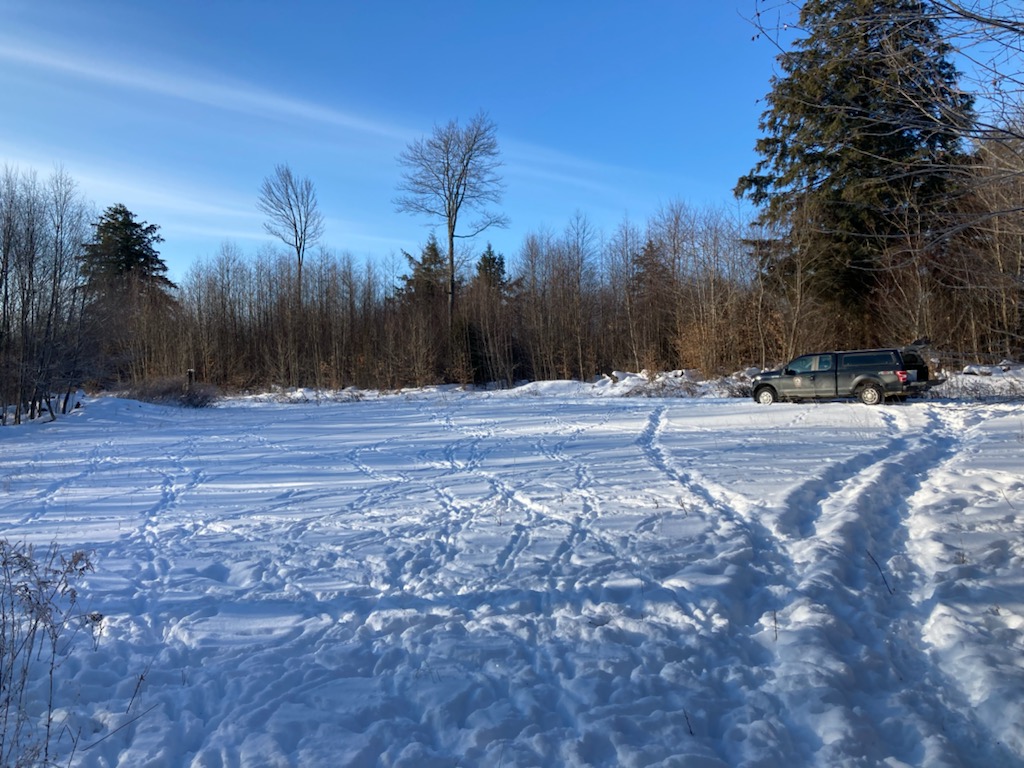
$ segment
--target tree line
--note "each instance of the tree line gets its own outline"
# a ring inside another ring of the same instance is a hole
[[[194,371],[197,379],[231,389],[281,386],[394,388],[444,382],[509,384],[524,379],[585,378],[619,369],[658,371],[694,367],[708,376],[777,363],[809,349],[897,344],[928,337],[948,364],[1020,358],[1024,333],[1024,121],[1019,61],[1021,10],[996,0],[962,3],[913,0],[782,0],[772,10],[791,9],[794,24],[758,24],[781,49],[755,146],[760,159],[734,190],[756,206],[752,216],[672,201],[643,221],[624,220],[611,232],[598,231],[581,211],[558,230],[528,232],[512,255],[465,246],[491,226],[505,226],[496,126],[482,112],[466,124],[444,123],[400,154],[395,211],[429,217],[443,231],[443,241],[431,235],[417,252],[365,263],[327,247],[313,183],[282,163],[264,182],[255,202],[280,247],[267,245],[250,254],[228,242],[173,284],[159,255],[160,231],[118,203],[97,215],[62,169],[42,181],[34,171],[5,168],[0,183],[0,415],[15,421],[64,408],[75,388],[123,386]],[[973,90],[953,64],[973,56]],[[797,30],[793,42],[782,41],[783,30]]]
[[[321,248],[306,260],[302,287],[297,286],[297,264],[290,254],[264,247],[251,259],[227,244],[214,257],[194,265],[181,284],[181,360],[188,360],[203,379],[231,387],[259,387],[270,383],[335,388],[349,385],[387,389],[445,382],[510,384],[523,379],[585,378],[617,369],[661,371],[686,366],[721,373],[756,354],[747,333],[755,308],[754,282],[740,223],[722,212],[671,203],[644,228],[624,221],[614,236],[605,240],[581,213],[560,231],[529,234],[513,264],[488,245],[478,254],[466,253],[456,271],[455,290],[460,299],[449,321],[451,287],[447,250],[431,235],[418,254],[402,253],[402,264],[358,263],[348,255]]]
[[[81,384],[83,376],[82,359],[86,349],[84,293],[81,289],[81,245],[87,240],[90,220],[90,209],[81,196],[73,179],[61,169],[44,181],[35,173],[6,168],[0,178],[0,424],[38,416],[45,409],[54,414],[54,397],[63,392],[65,408],[73,390]]]

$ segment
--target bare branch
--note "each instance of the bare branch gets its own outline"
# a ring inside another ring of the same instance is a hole
[[[296,253],[300,278],[304,257],[308,248],[318,242],[324,232],[324,220],[319,210],[314,186],[309,179],[296,177],[286,163],[275,166],[274,174],[264,179],[257,202],[257,209],[268,217],[263,227],[267,233],[279,239]]]
[[[449,277],[449,327],[453,321],[455,284],[454,239],[474,237],[490,227],[506,227],[509,220],[504,215],[488,211],[489,206],[500,204],[504,188],[499,172],[502,165],[496,137],[496,125],[481,111],[463,129],[455,119],[442,126],[436,126],[431,136],[413,141],[397,158],[403,174],[397,188],[400,194],[393,201],[398,211],[444,220],[447,230]],[[465,233],[459,231],[459,217],[465,211],[474,211],[480,216]]]

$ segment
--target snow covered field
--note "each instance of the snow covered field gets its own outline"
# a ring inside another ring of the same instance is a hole
[[[84,608],[104,614],[99,640],[83,631],[60,669],[59,705],[69,727],[58,746],[68,753],[71,733],[80,733],[72,764],[83,766],[755,766],[1017,766],[1024,755],[1024,405],[934,400],[873,408],[854,403],[756,405],[747,399],[610,398],[610,387],[560,383],[489,393],[431,390],[317,405],[232,400],[208,410],[180,410],[103,397],[54,423],[0,429],[0,534],[12,540],[88,549],[97,568],[80,584]]]

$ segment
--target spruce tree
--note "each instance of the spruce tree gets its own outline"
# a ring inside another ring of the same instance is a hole
[[[486,288],[499,291],[505,288],[507,281],[504,255],[494,253],[492,245],[488,243],[485,250],[481,255],[476,265],[476,279],[482,283]]]
[[[93,240],[83,245],[83,272],[91,288],[103,292],[123,288],[131,281],[150,295],[158,295],[177,288],[166,276],[167,268],[155,246],[164,240],[158,233],[159,226],[137,221],[134,214],[122,204],[116,204],[107,208],[96,223]]]
[[[95,384],[102,386],[116,382],[130,381],[136,383],[155,375],[166,375],[156,361],[173,331],[177,303],[172,292],[178,287],[166,276],[167,268],[155,246],[163,240],[158,233],[160,227],[136,220],[135,215],[122,204],[109,206],[95,225],[93,240],[84,244],[81,260],[88,300],[84,311],[85,333],[91,354],[84,364]]]
[[[807,0],[801,8],[799,22],[803,36],[777,58],[781,73],[773,78],[755,149],[761,158],[752,171],[740,179],[734,191],[761,208],[759,223],[786,234],[785,257],[814,265],[809,276],[811,289],[821,299],[837,303],[844,312],[864,313],[888,249],[907,240],[909,220],[922,249],[941,250],[940,230],[957,193],[957,179],[967,163],[962,140],[972,121],[972,98],[957,87],[958,73],[928,3],[920,0]],[[775,263],[776,272],[786,272],[786,264]]]
[[[411,273],[402,277],[404,284],[401,290],[403,298],[411,302],[432,304],[441,297],[445,296],[447,277],[445,258],[441,252],[435,235],[431,232],[419,259],[403,250],[403,254],[409,265]]]

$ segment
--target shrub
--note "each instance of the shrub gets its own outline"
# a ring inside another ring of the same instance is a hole
[[[0,539],[0,766],[24,766],[53,765],[55,757],[51,750],[54,727],[55,695],[58,689],[58,673],[62,656],[67,651],[67,642],[62,642],[69,629],[74,633],[81,626],[75,581],[93,568],[85,552],[76,551],[69,557],[62,556],[55,543],[38,556],[33,547]],[[41,701],[45,708],[43,715],[31,712],[28,705],[37,706]]]
[[[210,407],[218,398],[221,392],[213,385],[190,382],[184,377],[169,377],[147,380],[137,385],[126,392],[127,397],[149,403],[196,408]]]

